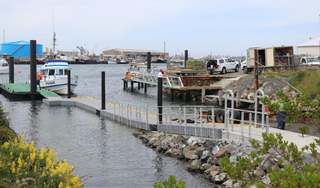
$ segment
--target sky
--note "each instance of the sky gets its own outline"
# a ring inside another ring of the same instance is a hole
[[[297,46],[307,41],[311,38],[320,37],[320,0],[219,0],[91,0],[1,0],[0,23],[0,43],[6,42],[25,41],[35,40],[44,47],[52,48],[53,31],[56,32],[57,43],[56,50],[64,50],[68,51],[77,50],[77,46],[81,46],[88,50],[90,54],[101,54],[102,50],[115,48],[126,49],[156,50],[169,52],[169,55],[183,54],[186,49],[190,56],[220,55],[241,56],[248,47]]]

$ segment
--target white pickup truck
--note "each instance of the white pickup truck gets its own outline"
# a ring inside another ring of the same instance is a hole
[[[301,57],[300,62],[301,65],[306,65],[304,64],[311,65],[320,65],[320,62],[319,57]]]
[[[237,61],[235,61],[229,58],[221,58],[217,59],[209,60],[206,64],[207,69],[209,73],[209,74],[213,74],[215,72],[221,72],[219,73],[224,74],[228,71],[233,70],[236,72],[238,72],[240,68],[239,62]]]

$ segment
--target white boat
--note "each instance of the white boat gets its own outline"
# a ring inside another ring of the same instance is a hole
[[[42,78],[40,81],[40,87],[62,95],[67,95],[68,93],[68,85],[67,87],[68,81],[68,69],[69,71],[68,61],[64,60],[49,60],[41,67],[36,71],[40,71]],[[74,90],[77,85],[78,81],[78,75],[77,77],[76,75],[71,77],[71,92],[73,93]]]
[[[8,74],[9,72],[9,66],[8,62],[4,59],[1,59],[0,62],[0,74]]]

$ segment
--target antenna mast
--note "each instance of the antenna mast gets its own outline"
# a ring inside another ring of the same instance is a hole
[[[54,57],[56,43],[56,34],[54,30],[54,15],[52,16],[53,26],[53,59]]]

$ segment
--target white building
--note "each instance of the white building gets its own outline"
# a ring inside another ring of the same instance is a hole
[[[297,46],[297,55],[320,56],[320,37],[315,38],[311,39],[310,40],[304,43]]]

